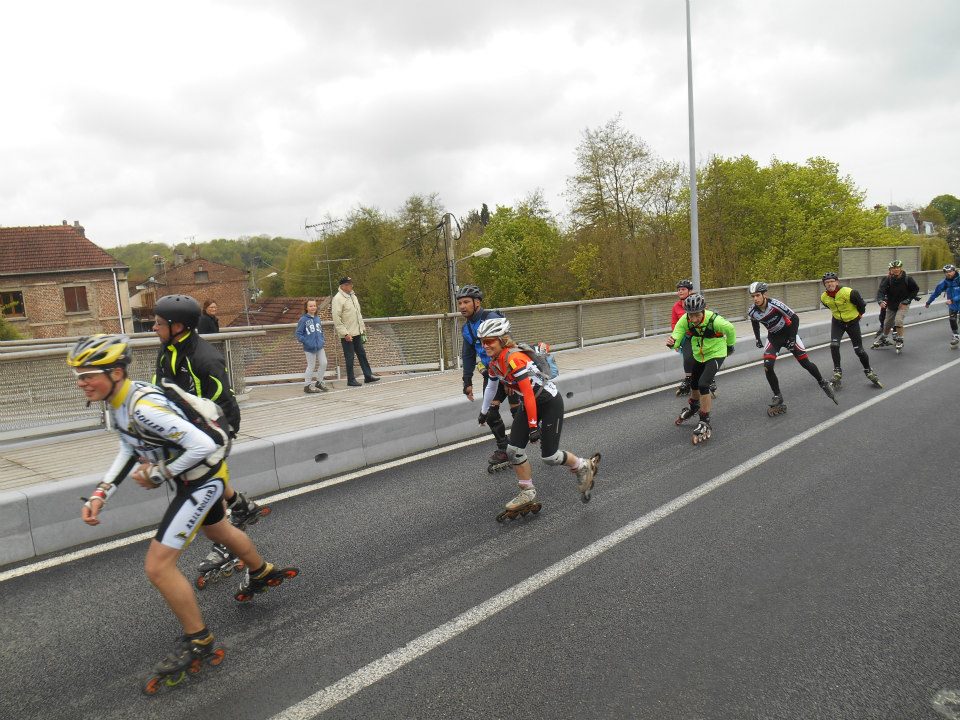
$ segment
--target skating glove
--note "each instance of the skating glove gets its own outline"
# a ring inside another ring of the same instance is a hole
[[[758,339],[757,341],[756,339],[756,347],[759,348],[763,348],[763,344],[762,341]]]
[[[541,439],[542,434],[539,427],[535,427],[530,429],[528,438],[530,443],[538,443]]]
[[[482,426],[486,424],[487,420],[487,414],[482,412],[480,412],[478,418],[478,424]]]
[[[727,354],[728,356],[734,354],[736,347],[735,345],[728,345],[727,348]]]

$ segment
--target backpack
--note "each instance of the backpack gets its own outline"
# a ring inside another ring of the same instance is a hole
[[[549,380],[553,380],[559,376],[559,369],[557,363],[553,354],[549,352],[550,348],[548,344],[541,342],[533,346],[526,343],[517,343],[516,348],[525,354],[533,361],[542,377]]]
[[[227,431],[223,429],[224,413],[221,407],[208,398],[201,398],[188,393],[171,381],[163,377],[160,386],[148,386],[139,388],[132,394],[128,401],[131,410],[141,398],[150,394],[161,394],[185,416],[189,422],[206,434],[218,446],[216,451],[201,462],[210,467],[216,466],[229,455],[232,445],[232,441]],[[142,440],[148,440],[158,445],[169,447],[175,446],[166,439],[148,432],[141,435],[133,435]],[[116,429],[129,436],[133,434],[121,428]]]

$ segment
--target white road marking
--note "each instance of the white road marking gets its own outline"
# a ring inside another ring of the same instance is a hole
[[[395,672],[411,662],[530,595],[690,504],[788,450],[899,393],[959,364],[960,359],[956,359],[855,406],[754,457],[648,513],[501,593],[374,661],[275,716],[271,720],[308,720],[332,708],[364,689]]]
[[[476,438],[437,448],[398,460],[380,464],[339,476],[268,496],[259,499],[262,504],[270,504],[360,478],[365,476],[476,444],[487,442],[489,438],[484,434]],[[0,583],[12,579],[37,572],[149,539],[155,535],[155,531],[147,531],[68,553],[0,572]],[[676,382],[644,391],[635,393],[565,413],[566,418],[573,417],[676,388]],[[735,372],[762,364],[762,360],[719,371],[718,375]],[[808,352],[830,346],[828,342],[808,348]],[[943,320],[942,317],[909,324],[916,325]]]

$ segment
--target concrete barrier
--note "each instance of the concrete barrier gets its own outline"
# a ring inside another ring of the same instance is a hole
[[[479,400],[471,404],[458,397],[393,411],[332,427],[323,427],[241,442],[235,447],[230,459],[232,484],[255,496],[348,472],[396,458],[470,438],[486,435],[488,430],[478,425]],[[102,514],[102,525],[92,528],[80,521],[80,495],[88,495],[101,477],[87,476],[0,493],[0,565],[157,525],[170,499],[168,490],[146,491],[128,479]],[[568,411],[678,381],[683,372],[679,356],[665,349],[664,353],[565,373],[557,381]],[[760,360],[752,335],[738,339],[736,352],[724,363],[726,369]],[[830,341],[830,322],[801,325],[800,333],[807,347]],[[946,316],[947,306],[939,302],[930,308],[912,309],[909,318],[913,322]],[[875,314],[861,322],[868,345],[877,326]]]

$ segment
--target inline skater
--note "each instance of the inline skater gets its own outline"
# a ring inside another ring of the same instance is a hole
[[[694,288],[692,281],[688,279],[677,282],[676,289],[678,299],[672,307],[671,320],[671,331],[676,328],[678,321],[685,315],[684,300],[693,292]],[[693,359],[690,349],[690,343],[682,342],[680,350],[683,359],[684,377],[676,391],[676,396],[684,396],[691,393],[691,378],[693,363]]]
[[[960,334],[958,334],[958,312],[960,312],[960,276],[955,265],[949,264],[943,266],[944,279],[934,289],[924,305],[929,308],[930,304],[943,292],[948,303],[948,319],[952,335],[950,346],[956,348],[960,343]]]
[[[493,318],[482,322],[476,332],[488,357],[489,382],[484,392],[481,413],[489,412],[501,385],[505,387],[508,394],[520,398],[518,410],[511,427],[507,454],[516,474],[519,487],[518,495],[506,503],[504,511],[497,516],[498,521],[539,511],[541,507],[536,498],[531,465],[524,451],[529,443],[540,443],[541,456],[545,464],[552,466],[567,466],[576,476],[583,503],[589,502],[600,460],[600,453],[594,454],[589,460],[559,449],[564,410],[563,400],[555,384],[539,370],[533,358],[518,348],[510,336],[510,322],[503,318]]]
[[[866,304],[858,291],[841,285],[837,273],[827,272],[822,276],[822,283],[825,289],[820,298],[822,304],[830,310],[832,315],[831,326],[831,353],[834,363],[833,387],[838,390],[841,386],[842,374],[840,355],[840,343],[845,332],[849,337],[852,347],[862,365],[866,378],[877,387],[882,388],[877,375],[870,367],[869,357],[863,345],[860,323],[860,319],[866,311]]]
[[[772,416],[780,414],[786,410],[774,367],[779,351],[785,347],[792,353],[800,365],[809,372],[829,398],[837,403],[832,384],[823,378],[818,368],[809,358],[798,332],[799,326],[799,318],[786,304],[779,300],[768,297],[768,285],[761,281],[755,281],[748,287],[753,303],[747,314],[751,321],[758,348],[764,348],[764,366],[768,382],[774,394],[767,413]],[[760,324],[767,328],[767,342],[765,346],[760,337]]]
[[[678,426],[698,412],[699,421],[693,432],[692,441],[696,445],[710,438],[712,434],[710,414],[712,408],[711,383],[726,357],[734,352],[736,339],[735,330],[731,323],[713,311],[707,310],[705,298],[698,294],[690,294],[684,301],[685,313],[678,321],[666,343],[669,348],[676,348],[677,343],[690,346],[692,362],[691,381],[691,398],[676,420]]]
[[[474,402],[473,379],[474,370],[479,368],[483,381],[481,396],[489,381],[488,359],[477,333],[479,326],[488,319],[504,317],[498,311],[481,308],[484,296],[481,289],[474,285],[466,285],[458,290],[456,296],[458,309],[463,317],[461,359],[463,371],[463,393],[470,402]],[[508,467],[509,461],[506,450],[508,443],[506,427],[500,413],[500,405],[506,397],[505,389],[501,387],[493,401],[489,412],[480,414],[478,420],[481,425],[487,425],[495,439],[497,448],[488,460],[488,471],[492,473]]]
[[[173,651],[159,662],[143,689],[148,695],[158,691],[161,684],[174,685],[184,678],[186,671],[197,672],[204,662],[219,664],[225,654],[204,622],[191,585],[177,567],[177,560],[199,529],[209,538],[227,547],[247,564],[248,571],[236,596],[239,600],[297,575],[296,568],[280,569],[264,560],[248,537],[225,520],[221,495],[230,478],[225,458],[228,448],[226,432],[213,424],[206,430],[191,422],[183,411],[155,385],[130,380],[126,369],[131,359],[126,335],[98,335],[81,338],[68,353],[67,362],[74,370],[77,384],[89,402],[105,402],[114,426],[120,434],[120,449],[113,463],[82,508],[81,519],[91,526],[99,525],[99,512],[129,473],[140,486],[153,490],[169,483],[176,492],[147,551],[144,567],[147,577],[163,597],[183,627],[183,635]]]
[[[912,300],[916,298],[919,292],[919,287],[915,280],[904,271],[902,261],[894,260],[889,263],[887,276],[883,278],[878,289],[877,300],[885,311],[885,317],[881,336],[871,345],[874,349],[890,344],[888,337],[892,328],[894,344],[898,355],[901,351],[904,343],[904,322],[906,314]]]
[[[167,295],[159,299],[154,307],[155,319],[154,331],[161,341],[152,382],[159,385],[165,379],[172,382],[185,391],[198,397],[211,399],[221,407],[228,425],[228,433],[231,439],[236,437],[240,424],[240,410],[227,374],[224,358],[216,348],[196,332],[201,316],[201,305],[189,295]],[[230,521],[241,530],[254,523],[262,516],[270,513],[270,508],[261,506],[227,484],[224,490],[224,499],[229,510]],[[198,568],[197,587],[202,588],[208,580],[230,576],[235,569],[243,569],[239,559],[229,553],[225,547],[215,544]]]

